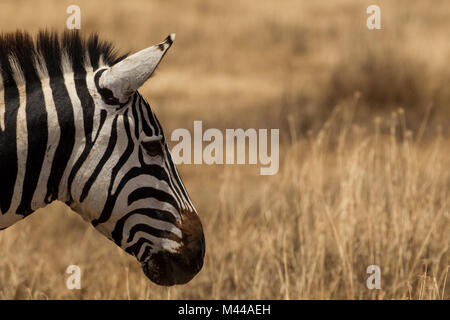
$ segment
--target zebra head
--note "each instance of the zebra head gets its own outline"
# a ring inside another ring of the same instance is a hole
[[[183,284],[192,279],[202,268],[205,250],[205,242],[201,223],[194,207],[184,187],[173,161],[161,126],[146,100],[137,91],[150,77],[173,42],[175,35],[170,35],[162,43],[145,49],[123,59],[111,66],[104,66],[92,71],[91,79],[87,81],[89,92],[95,106],[96,119],[92,131],[92,144],[84,162],[77,172],[71,185],[71,207],[82,214],[98,230],[127,252],[135,256],[142,265],[143,271],[149,279],[160,285]]]

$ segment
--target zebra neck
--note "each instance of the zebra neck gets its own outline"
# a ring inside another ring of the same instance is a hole
[[[4,102],[0,104],[5,109],[0,111],[3,115],[3,125],[0,129],[0,164],[2,169],[0,175],[0,210],[2,214],[11,213],[26,216],[38,209],[43,207],[55,200],[70,201],[67,183],[72,164],[71,155],[77,147],[76,137],[77,133],[75,125],[80,112],[75,106],[81,109],[73,79],[51,77],[30,83],[25,86],[19,87],[12,86],[4,88]],[[84,88],[87,82],[83,78]]]

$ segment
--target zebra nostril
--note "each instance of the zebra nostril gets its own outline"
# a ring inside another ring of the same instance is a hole
[[[168,286],[173,285],[177,283],[175,280],[173,266],[171,262],[171,259],[168,254],[160,252],[159,253],[153,254],[150,259],[143,263],[142,264],[142,268],[146,276],[153,282],[159,285]]]
[[[184,284],[190,281],[201,269],[203,265],[203,256],[199,260],[200,255],[199,254],[195,260],[190,262],[189,257],[185,257],[180,254],[175,254],[167,252],[160,252],[150,256],[152,257],[141,265],[145,274],[151,281],[159,285],[168,286],[179,284]]]

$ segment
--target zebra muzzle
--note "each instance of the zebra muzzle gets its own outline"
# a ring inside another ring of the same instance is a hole
[[[182,222],[180,228],[183,234],[182,245],[177,253],[166,251],[159,251],[153,254],[141,264],[145,274],[151,281],[159,285],[168,286],[187,283],[200,271],[203,265],[205,250],[205,238],[200,220],[196,213],[184,213]]]

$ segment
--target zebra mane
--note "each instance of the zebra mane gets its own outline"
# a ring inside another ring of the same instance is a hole
[[[0,91],[2,87],[15,86],[19,87],[27,83],[37,82],[46,77],[62,77],[66,73],[73,72],[75,76],[85,74],[87,69],[91,68],[95,71],[99,68],[113,65],[126,57],[128,55],[118,55],[111,42],[99,40],[98,34],[92,34],[87,38],[82,37],[79,31],[68,31],[58,34],[57,32],[44,30],[39,32],[34,39],[28,32],[20,31],[0,34]]]

